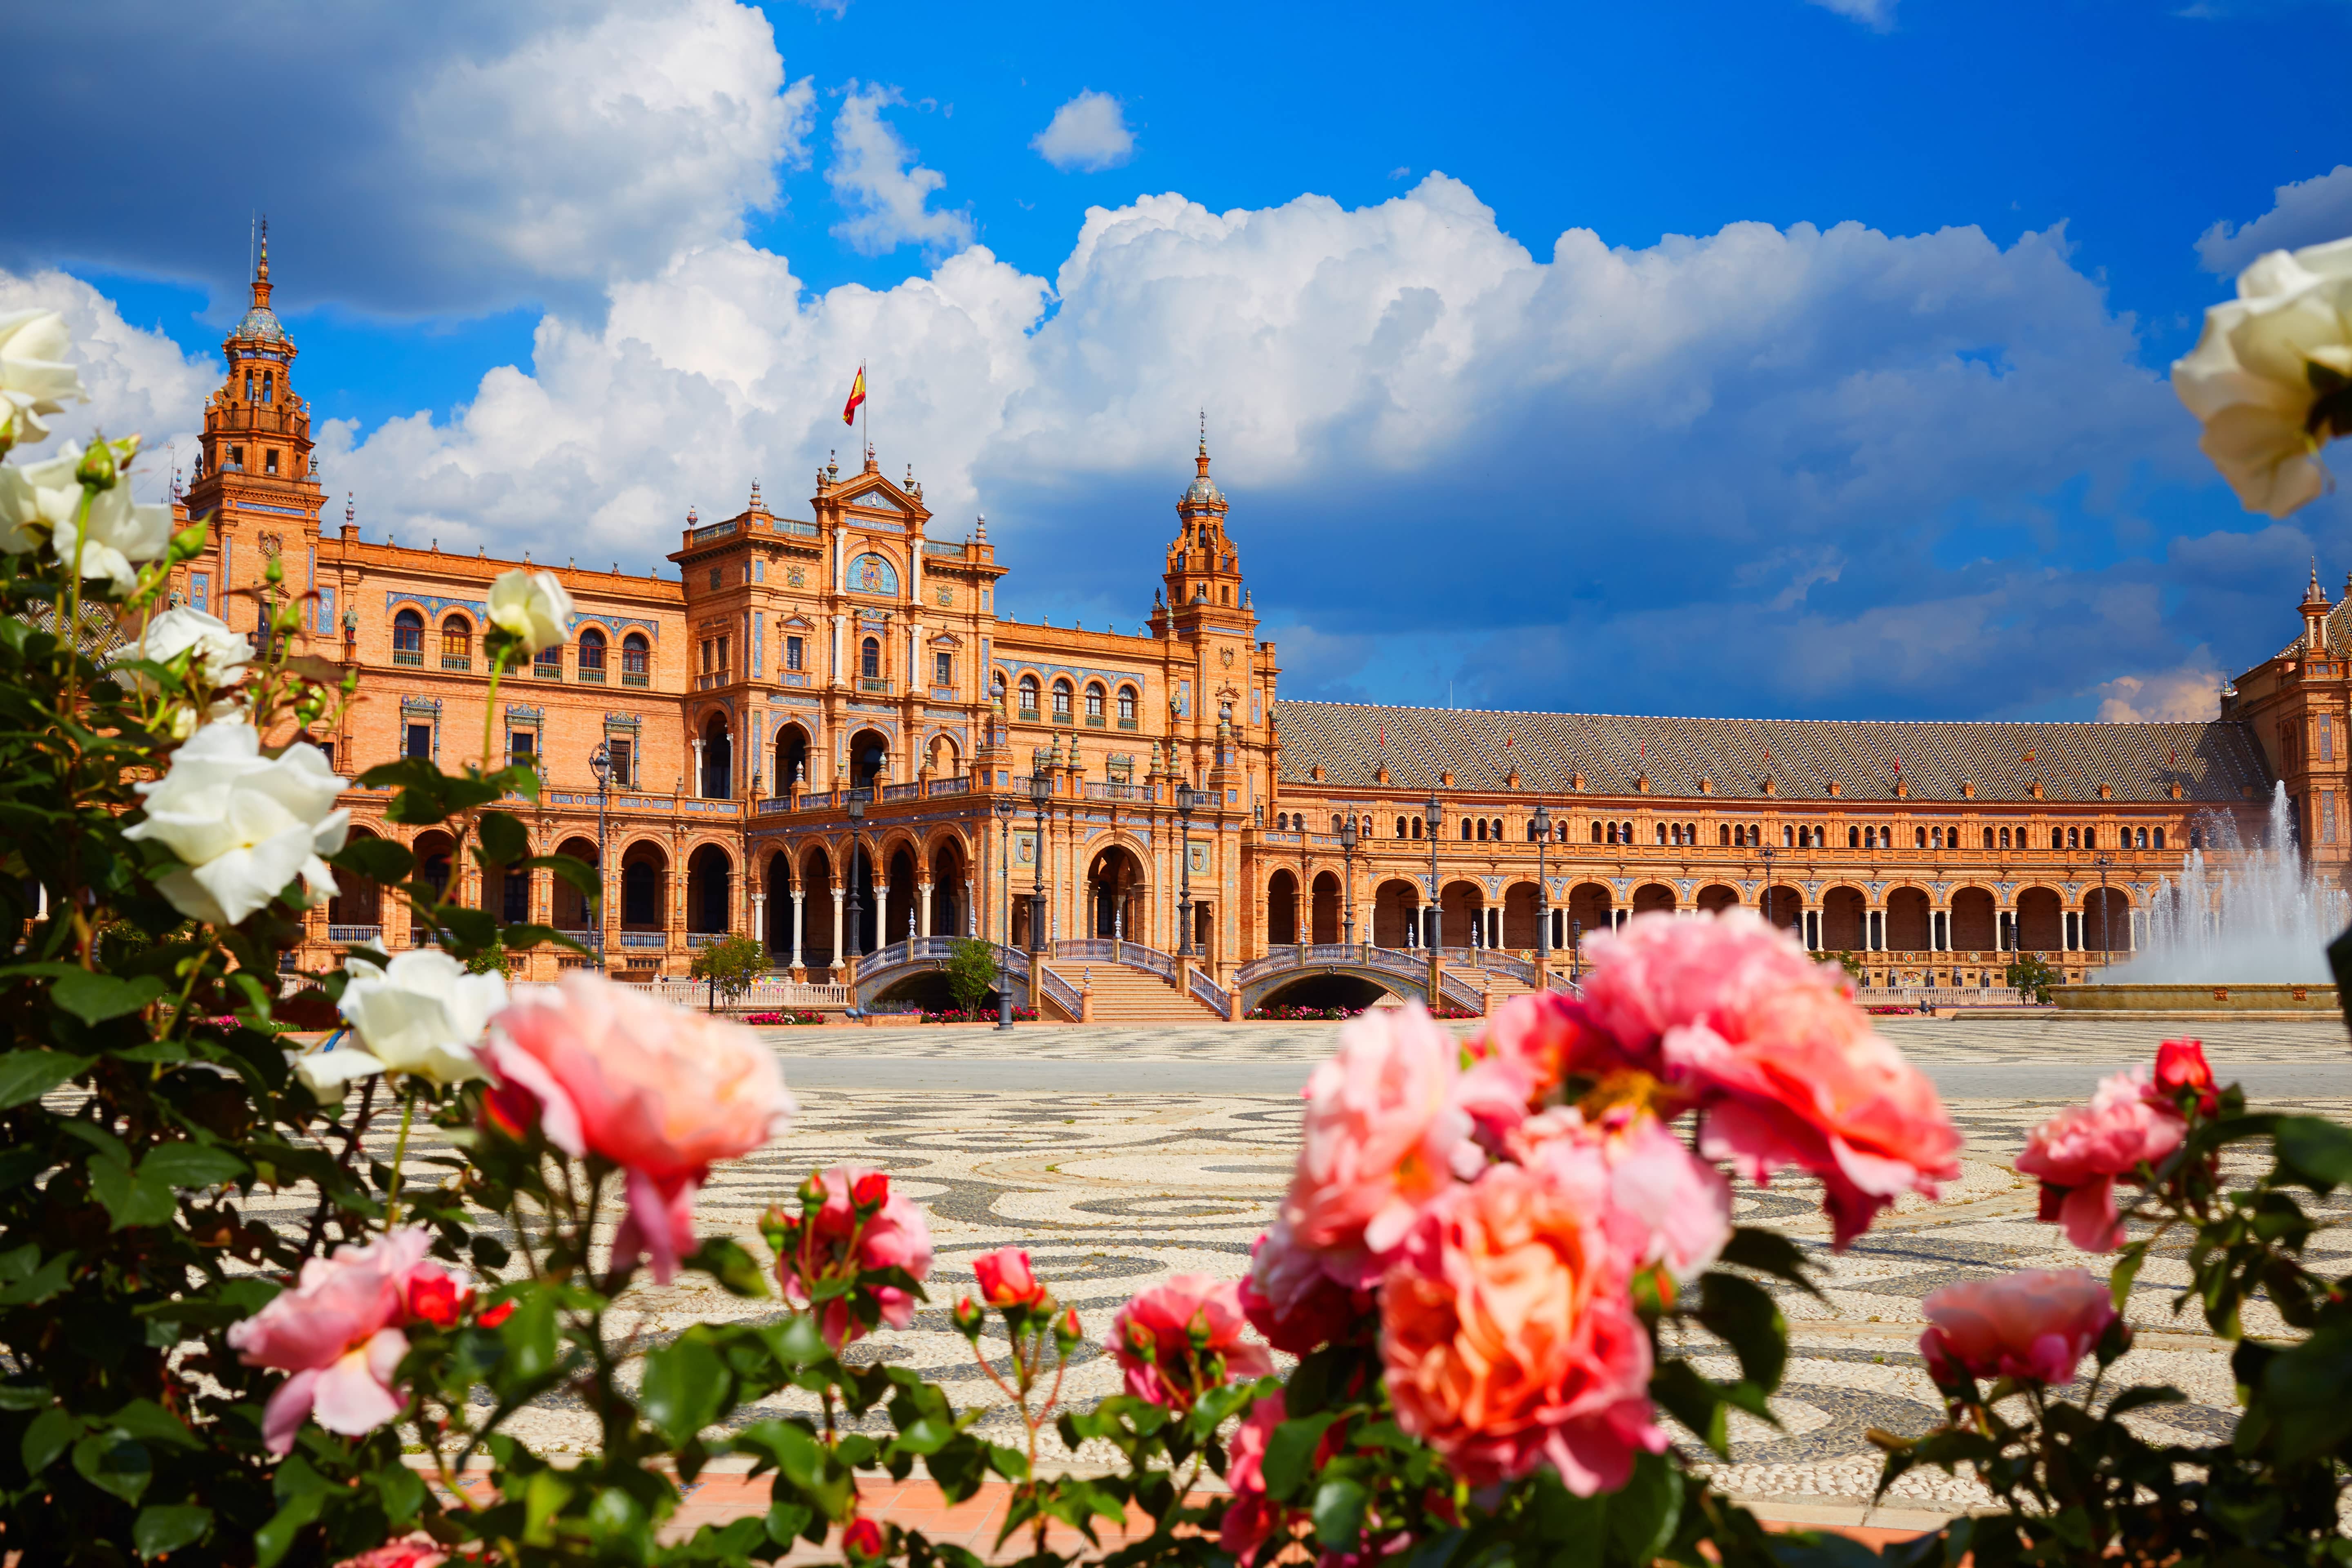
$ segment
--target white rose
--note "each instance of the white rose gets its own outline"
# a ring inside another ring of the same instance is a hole
[[[2352,432],[2352,239],[2260,257],[2238,279],[2238,299],[2209,309],[2200,342],[2171,368],[2176,395],[2205,426],[2200,445],[2249,510],[2282,518],[2326,491],[2331,481],[2316,453],[2331,436]]]
[[[215,688],[234,685],[244,679],[252,656],[247,639],[217,618],[201,611],[182,607],[166,611],[148,624],[142,642],[129,652],[129,656],[163,664],[190,653],[190,673],[201,682]],[[123,677],[143,689],[152,684],[145,676],[127,671]]]
[[[83,491],[76,473],[84,450],[78,443],[67,442],[56,456],[40,462],[19,465],[0,464],[0,551],[20,555],[37,550],[58,528],[70,524]]]
[[[109,489],[93,493],[87,521],[87,539],[80,541],[79,570],[83,579],[108,578],[118,593],[128,593],[137,585],[137,565],[165,554],[172,538],[172,518],[169,505],[134,503],[126,474]],[[78,523],[71,517],[55,525],[51,542],[59,561],[70,566],[76,562]]]
[[[507,986],[499,973],[469,974],[454,958],[436,950],[415,950],[394,955],[383,969],[357,957],[345,963],[350,978],[339,1008],[364,1047],[310,1053],[298,1059],[295,1069],[320,1098],[373,1072],[414,1073],[443,1085],[487,1076],[475,1054],[491,1018],[507,1005]]]
[[[30,310],[0,313],[0,441],[21,443],[41,440],[48,431],[37,415],[59,413],[68,401],[85,402],[89,399],[75,367],[62,358],[70,350],[70,338],[62,317],[54,310]]]
[[[500,574],[492,584],[488,601],[489,619],[496,625],[519,638],[531,655],[564,640],[574,605],[564,588],[552,574],[515,569]]]
[[[274,760],[261,757],[258,734],[244,721],[207,723],[175,752],[166,777],[135,786],[145,798],[145,818],[126,830],[125,837],[160,842],[185,865],[158,880],[159,889],[184,914],[215,924],[234,924],[271,902],[299,875],[314,897],[335,892],[332,872],[320,857],[342,847],[350,813],[333,804],[347,782],[334,774],[315,747],[297,742]]]

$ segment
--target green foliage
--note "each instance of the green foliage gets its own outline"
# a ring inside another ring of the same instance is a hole
[[[712,981],[719,995],[730,1005],[749,990],[770,969],[770,957],[762,942],[742,935],[728,935],[709,944],[695,954],[689,972],[693,978]]]
[[[2051,1004],[2053,988],[2063,982],[2061,973],[2037,954],[2021,952],[2005,969],[2004,983],[2032,1002],[2041,1005]]]
[[[998,980],[998,968],[992,945],[982,939],[967,937],[955,940],[950,945],[945,973],[950,992],[959,1009],[969,1014],[977,1012]]]
[[[1866,983],[1866,969],[1863,959],[1853,951],[1838,951],[1832,955],[1856,987],[1860,986]]]

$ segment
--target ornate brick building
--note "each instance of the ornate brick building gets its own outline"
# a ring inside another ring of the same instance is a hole
[[[1147,626],[1135,634],[1024,624],[997,613],[1000,563],[985,527],[940,528],[914,478],[827,464],[803,506],[772,510],[754,480],[740,513],[705,523],[688,511],[669,576],[441,552],[436,541],[366,542],[351,518],[330,534],[291,342],[272,310],[266,246],[247,312],[230,334],[184,510],[216,519],[211,544],[178,584],[183,600],[253,628],[273,595],[302,595],[306,650],[361,669],[362,697],[335,732],[312,736],[346,773],[410,752],[452,766],[490,751],[537,763],[545,787],[525,816],[536,852],[564,852],[605,868],[603,915],[560,881],[457,863],[446,836],[387,825],[381,793],[353,791],[354,830],[410,841],[429,874],[465,900],[573,932],[617,974],[680,974],[697,945],[730,931],[756,933],[793,977],[842,980],[854,955],[867,996],[937,962],[944,939],[971,933],[1050,953],[1037,981],[1050,1008],[1128,1016],[1240,1009],[1334,977],[1465,1003],[1540,982],[1538,949],[1565,968],[1582,935],[1638,911],[1755,906],[1820,950],[1857,952],[1874,983],[1984,986],[2020,945],[2076,972],[2135,941],[2152,894],[2220,816],[2251,816],[2281,776],[2305,805],[2314,843],[2336,850],[2350,623],[2313,589],[2305,639],[2243,679],[2224,720],[2173,724],[1772,721],[1458,711],[1279,700],[1276,647],[1255,637],[1256,616],[1203,437]],[[570,638],[489,692],[480,644],[489,581],[524,563],[556,573],[577,604]],[[312,963],[344,942],[418,940],[388,896],[353,883],[314,918]],[[534,973],[592,960],[541,952]]]

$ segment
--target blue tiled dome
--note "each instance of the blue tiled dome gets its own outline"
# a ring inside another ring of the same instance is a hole
[[[272,311],[265,307],[257,307],[248,310],[236,326],[234,336],[281,342],[285,336],[281,324]]]

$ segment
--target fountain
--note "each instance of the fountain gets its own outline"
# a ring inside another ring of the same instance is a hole
[[[2291,806],[2282,784],[2274,789],[2263,843],[2242,845],[2232,819],[2217,813],[2204,823],[2202,836],[2219,859],[2210,864],[2204,850],[2192,850],[2181,874],[2168,881],[2148,910],[2147,945],[2126,961],[2101,969],[2095,984],[2053,988],[2061,1009],[2100,1011],[2334,1011],[2338,1002],[2326,949],[2352,917],[2352,896],[2312,878],[2295,847]]]

